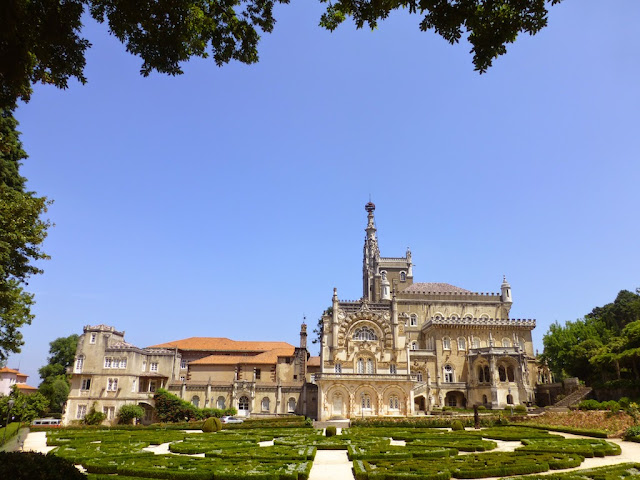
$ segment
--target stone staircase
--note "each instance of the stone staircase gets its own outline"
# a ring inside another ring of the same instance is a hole
[[[546,408],[547,411],[568,411],[568,407],[578,403],[592,392],[592,387],[581,386],[576,390],[557,402],[553,405]]]

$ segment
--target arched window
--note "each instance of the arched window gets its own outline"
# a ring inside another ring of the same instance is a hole
[[[200,399],[198,395],[192,397],[191,402],[194,406],[194,407],[199,408]]]
[[[453,368],[449,365],[445,365],[444,370],[444,382],[447,383],[453,383],[454,381],[454,375]]]
[[[366,373],[369,374],[373,374],[374,372],[374,364],[373,360],[369,358],[366,363]]]
[[[422,382],[423,380],[423,373],[420,371],[419,370],[416,374],[417,376],[417,380],[418,382]]]
[[[505,337],[505,338],[502,339],[502,347],[511,347],[511,343],[509,339]]]
[[[413,314],[410,317],[410,326],[417,326],[417,315]]]
[[[486,383],[490,383],[491,381],[490,371],[489,366],[485,365],[484,368],[484,373],[485,381]]]
[[[505,382],[507,381],[507,377],[505,367],[501,365],[498,367],[499,378],[501,382]]]
[[[411,350],[417,350],[418,346],[417,342],[415,341],[414,340],[411,344]]]
[[[507,404],[512,405],[513,403],[513,396],[510,394],[509,394],[506,396],[506,400]]]
[[[270,401],[268,397],[265,397],[262,399],[261,406],[262,411],[264,411],[268,412],[269,410],[270,405]]]
[[[488,402],[488,400],[487,395],[483,395],[483,404],[485,404],[485,406]]]
[[[335,373],[342,373],[342,368],[341,363],[335,363],[334,368]]]
[[[224,409],[226,408],[225,403],[225,398],[222,396],[218,396],[216,404],[218,409]]]
[[[389,397],[389,409],[394,410],[398,410],[399,408],[399,400],[397,395],[393,395]]]
[[[395,363],[391,363],[390,366],[390,374],[397,374],[397,365]]]
[[[400,271],[400,280],[401,282],[405,282],[406,280],[406,272],[402,271],[401,273]]]
[[[358,358],[357,363],[357,372],[358,374],[362,374],[365,373],[364,360],[363,358]]]
[[[84,355],[80,355],[76,358],[75,369],[75,373],[81,373],[83,369],[84,357],[85,359]]]
[[[480,339],[477,337],[473,337],[472,340],[472,348],[480,348]]]
[[[451,349],[451,345],[450,338],[448,337],[444,337],[442,340],[444,350],[449,350]]]
[[[362,405],[362,409],[371,409],[371,398],[369,394],[362,394],[361,397]]]
[[[513,366],[508,366],[507,369],[507,377],[509,382],[513,382],[515,381],[515,377],[514,370]]]
[[[295,398],[291,397],[288,402],[288,412],[290,413],[294,413],[296,408],[296,402]]]
[[[482,366],[479,366],[478,369],[478,381],[479,383],[483,383],[485,382],[484,375],[484,370]]]
[[[249,398],[246,396],[241,396],[238,403],[238,410],[243,411],[248,411],[249,409]]]
[[[353,340],[363,340],[361,341],[370,340],[377,340],[377,336],[372,328],[366,327],[362,327],[356,329],[353,335]]]
[[[459,337],[458,340],[458,349],[459,351],[463,351],[466,350],[466,342],[464,338],[463,337]]]

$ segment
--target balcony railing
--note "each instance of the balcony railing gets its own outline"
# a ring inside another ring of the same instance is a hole
[[[359,373],[332,373],[334,372],[326,373],[315,373],[315,380],[363,380],[386,381],[417,381],[417,375],[411,374],[388,374],[366,373],[363,374]]]

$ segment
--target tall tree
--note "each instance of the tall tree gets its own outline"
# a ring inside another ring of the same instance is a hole
[[[4,362],[10,353],[18,353],[23,343],[20,327],[32,321],[31,307],[33,303],[33,295],[25,291],[23,287],[30,277],[43,271],[33,262],[49,257],[40,249],[50,223],[41,218],[47,208],[48,200],[25,190],[25,180],[19,173],[20,164],[27,156],[22,147],[17,129],[17,122],[8,110],[0,111],[0,362]]]
[[[543,357],[557,377],[576,376],[589,382],[616,380],[640,380],[640,292],[620,291],[614,302],[595,308],[582,319],[562,325],[554,322],[543,338],[544,350]]]
[[[64,404],[67,400],[70,389],[69,377],[67,373],[67,368],[72,366],[74,362],[78,339],[78,335],[74,334],[67,337],[59,337],[50,343],[49,355],[47,364],[39,369],[39,373],[42,381],[39,387],[39,392],[48,399],[51,412],[61,412]]]
[[[276,21],[272,13],[276,4],[287,4],[289,0],[3,0],[0,4],[0,107],[12,106],[18,98],[28,102],[34,83],[44,83],[66,88],[71,77],[84,83],[85,52],[91,45],[82,35],[82,16],[86,9],[95,20],[108,23],[109,31],[125,45],[127,50],[143,60],[141,74],[146,75],[153,71],[174,75],[182,73],[180,64],[194,57],[212,57],[219,66],[234,60],[250,64],[258,61],[258,45],[261,33],[272,32]],[[494,58],[505,53],[507,44],[514,42],[520,33],[535,34],[547,25],[547,6],[557,4],[562,0],[319,0],[328,6],[319,23],[323,27],[334,31],[348,16],[353,18],[357,28],[374,28],[394,11],[401,10],[421,16],[419,27],[422,31],[432,30],[453,44],[465,34],[471,44],[475,69],[483,73],[490,67]]]

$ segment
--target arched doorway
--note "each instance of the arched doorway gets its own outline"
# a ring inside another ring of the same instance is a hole
[[[250,411],[249,410],[249,398],[245,395],[244,395],[239,398],[238,403],[238,415],[241,416],[249,416]]]
[[[456,408],[465,408],[467,403],[466,397],[463,392],[459,391],[451,391],[446,394],[444,401],[445,406]]]

